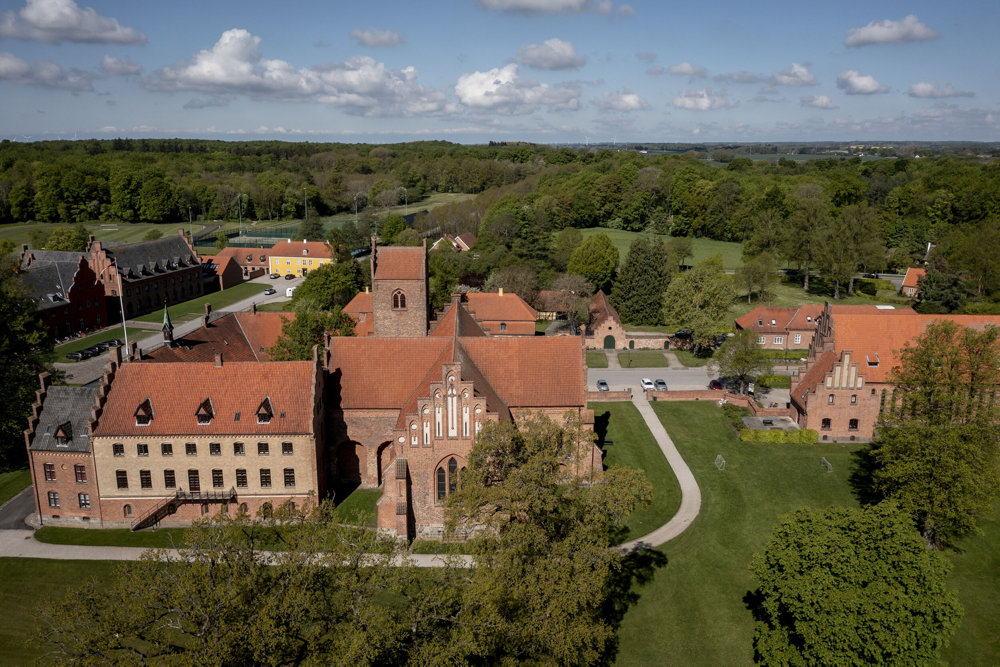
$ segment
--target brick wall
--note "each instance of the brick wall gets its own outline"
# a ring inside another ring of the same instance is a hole
[[[79,524],[99,526],[101,521],[101,509],[92,456],[88,453],[49,451],[31,451],[30,461],[36,504],[42,524],[62,523],[74,525]],[[58,507],[49,506],[49,492],[57,494]],[[46,480],[45,464],[51,464],[54,480]],[[76,466],[81,466],[85,481],[77,482]],[[80,494],[86,494],[90,507],[81,507]]]
[[[428,333],[428,313],[427,309],[428,297],[425,279],[409,280],[377,280],[373,281],[373,298],[374,335],[381,337],[423,337]],[[406,308],[393,308],[393,295],[398,289],[405,297]]]

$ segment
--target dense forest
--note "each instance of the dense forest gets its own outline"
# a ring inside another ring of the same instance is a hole
[[[429,192],[476,194],[475,199],[434,209],[413,223],[420,234],[476,232],[480,239],[478,266],[457,266],[456,271],[489,274],[509,265],[527,265],[546,281],[567,268],[569,248],[553,246],[552,236],[562,230],[596,227],[743,242],[746,259],[768,257],[845,282],[857,271],[901,270],[924,258],[929,243],[938,247],[932,258],[943,274],[933,278],[945,288],[961,277],[962,290],[982,299],[1000,290],[1000,274],[991,255],[1000,245],[1000,162],[970,151],[878,159],[814,157],[805,159],[736,157],[732,150],[643,151],[590,147],[556,147],[520,143],[467,146],[438,141],[384,145],[269,142],[228,142],[179,139],[117,139],[28,143],[0,142],[0,222],[179,221],[194,217],[204,220],[251,218],[276,221],[302,218],[306,208],[314,215],[361,211],[368,222],[338,239],[343,244],[364,247],[376,211],[402,203],[417,204]]]

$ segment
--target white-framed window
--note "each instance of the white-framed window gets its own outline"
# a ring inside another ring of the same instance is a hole
[[[757,340],[757,343],[762,345],[766,343],[766,337],[764,336],[759,336]]]
[[[797,345],[802,343],[802,335],[800,334],[795,334],[793,338],[793,343]]]
[[[774,344],[783,344],[784,340],[784,336],[775,336],[774,339]]]

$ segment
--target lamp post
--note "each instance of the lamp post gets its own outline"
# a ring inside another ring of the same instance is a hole
[[[122,280],[120,272],[117,269],[116,261],[112,260],[110,264],[98,275],[98,282],[100,282],[100,277],[109,269],[115,269],[115,273],[117,274],[119,287],[118,292],[123,330],[123,334],[126,351],[126,355],[129,355],[129,346],[127,334],[126,322],[124,314]]]

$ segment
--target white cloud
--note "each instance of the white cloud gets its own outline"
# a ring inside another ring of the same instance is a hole
[[[608,15],[612,14],[614,10],[613,3],[611,0],[601,0],[598,4],[595,11],[599,14]]]
[[[109,55],[105,55],[101,63],[101,68],[108,76],[126,76],[139,74],[142,70],[142,66],[128,58],[116,58]]]
[[[816,96],[809,96],[801,97],[800,100],[802,106],[824,109],[835,109],[837,108],[829,97],[825,95],[820,95]]]
[[[631,18],[635,16],[636,12],[632,6],[627,4],[624,4],[619,7],[618,13],[620,17]]]
[[[620,92],[604,92],[598,107],[604,110],[626,112],[635,111],[647,108],[648,104],[637,94],[624,90]]]
[[[911,14],[899,21],[887,20],[873,21],[863,27],[849,29],[846,34],[844,45],[851,47],[888,43],[903,43],[928,40],[937,38],[939,34],[924,24],[915,15]]]
[[[942,88],[937,86],[936,82],[920,82],[910,86],[908,94],[912,97],[936,99],[952,97],[973,97],[975,93],[968,91],[961,91],[957,90],[949,83]]]
[[[725,73],[714,76],[713,79],[718,82],[736,84],[750,84],[759,83],[765,80],[764,76],[748,71],[738,71],[740,72]]]
[[[35,86],[72,91],[89,91],[93,89],[92,82],[94,74],[74,70],[72,74],[67,73],[63,68],[54,63],[46,61],[38,61],[33,65],[9,52],[0,52],[0,81],[6,81],[19,85]]]
[[[354,28],[350,33],[350,37],[356,40],[360,45],[373,48],[384,47],[392,47],[403,43],[403,40],[397,32],[389,30],[379,30],[372,28],[364,31],[358,28]]]
[[[246,95],[252,98],[296,102],[316,102],[334,105],[353,115],[376,116],[399,116],[420,115],[444,111],[446,107],[443,93],[423,86],[416,81],[416,68],[391,69],[367,56],[355,56],[346,62],[296,69],[287,61],[264,59],[259,52],[260,38],[242,29],[226,30],[212,48],[200,51],[189,61],[166,67],[143,81],[150,90],[171,91],[184,90],[205,93],[213,96]]]
[[[487,10],[541,14],[546,13],[581,12],[589,10],[590,0],[479,0],[479,5]]]
[[[725,89],[721,91],[717,95],[713,95],[712,88],[698,90],[685,90],[681,91],[678,97],[673,100],[673,105],[678,108],[687,110],[698,111],[705,111],[730,107]]]
[[[637,52],[635,55],[637,59],[643,62],[651,63],[655,61],[657,57],[655,53],[651,52]]]
[[[875,78],[870,75],[861,75],[857,70],[845,69],[838,74],[837,79],[837,87],[843,90],[850,95],[867,95],[888,92],[889,88],[879,83]]]
[[[572,69],[580,67],[586,63],[586,59],[578,55],[572,43],[555,38],[545,40],[544,44],[533,44],[522,46],[517,53],[517,61],[524,65],[539,69],[553,70]]]
[[[494,68],[485,72],[477,71],[461,75],[455,86],[455,93],[463,104],[474,109],[490,110],[509,115],[531,113],[544,106],[559,109],[579,109],[579,91],[569,86],[561,86],[553,87],[537,81],[521,79],[518,75],[518,65],[510,64],[500,68]]]
[[[678,64],[669,66],[668,70],[671,74],[695,77],[705,76],[706,70],[703,66],[695,65],[687,61],[685,61]]]
[[[25,6],[17,12],[7,10],[0,21],[0,38],[6,38],[53,43],[69,42],[131,44],[146,44],[146,35],[132,28],[121,26],[115,18],[101,16],[91,7],[80,8],[74,0],[27,0]]]
[[[775,73],[771,75],[770,80],[773,85],[779,85],[796,87],[805,86],[816,85],[816,79],[813,73],[809,71],[808,66],[798,63],[792,63],[790,67]]]

